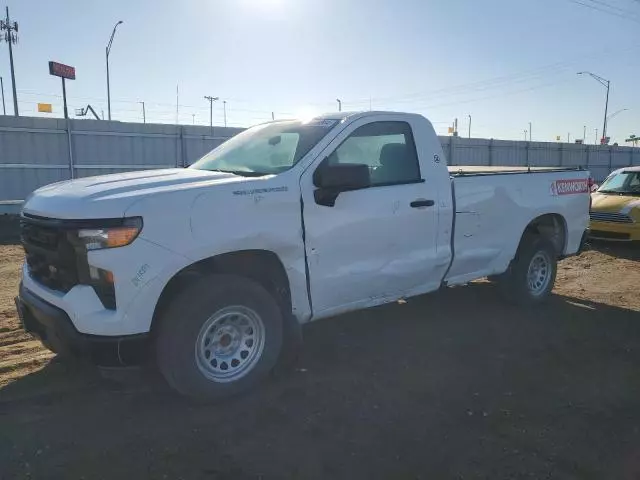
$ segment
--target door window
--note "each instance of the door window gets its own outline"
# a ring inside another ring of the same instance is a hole
[[[419,165],[415,146],[410,126],[404,122],[375,122],[359,127],[327,158],[328,164],[351,163],[369,165],[372,186],[378,186],[417,182],[421,181]]]

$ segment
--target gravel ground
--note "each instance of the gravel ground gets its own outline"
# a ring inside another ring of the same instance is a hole
[[[199,406],[170,394],[161,383],[136,374],[125,385],[105,380],[91,367],[59,361],[20,331],[13,304],[22,256],[21,247],[0,244],[0,478],[92,479],[133,478],[183,479],[264,478],[343,478],[508,479],[518,478],[599,479],[640,479],[640,314],[640,249],[602,247],[562,262],[553,299],[541,309],[525,310],[503,304],[493,286],[483,281],[414,299],[403,305],[389,305],[312,324],[305,328],[305,351],[295,371],[274,380],[253,393],[217,405]]]

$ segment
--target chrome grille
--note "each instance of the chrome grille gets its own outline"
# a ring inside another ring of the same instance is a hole
[[[590,211],[590,220],[600,222],[623,223],[633,223],[633,219],[629,216],[624,214],[609,212],[602,212]]]

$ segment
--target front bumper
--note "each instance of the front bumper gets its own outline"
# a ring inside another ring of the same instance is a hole
[[[41,340],[44,346],[55,353],[88,358],[94,363],[101,366],[123,366],[140,364],[146,355],[148,346],[148,334],[143,334],[120,336],[104,336],[81,334],[74,326],[66,312],[42,299],[29,290],[21,283],[19,293],[15,300],[20,319],[26,332],[33,334]]]
[[[608,222],[590,221],[590,238],[601,240],[629,242],[632,241],[640,241],[640,224],[634,223],[620,223]]]

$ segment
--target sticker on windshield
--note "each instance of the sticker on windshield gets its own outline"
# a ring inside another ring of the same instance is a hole
[[[589,189],[588,180],[584,179],[585,180],[557,180],[551,184],[551,194],[555,196],[556,195],[567,195],[574,194],[589,193]]]
[[[304,123],[305,126],[319,127],[326,128],[331,128],[337,124],[339,120],[331,119],[313,119],[308,122]]]

